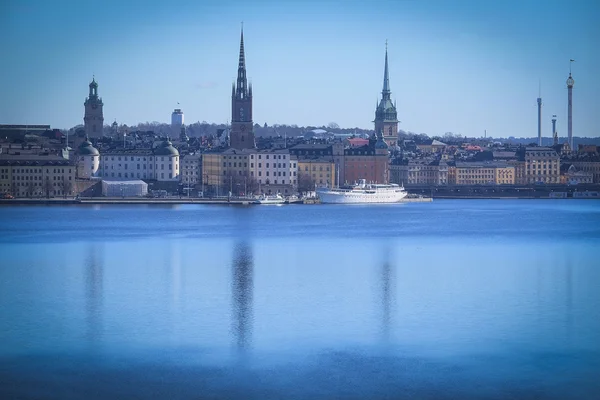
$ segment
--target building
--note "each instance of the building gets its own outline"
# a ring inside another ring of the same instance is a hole
[[[184,115],[181,109],[174,109],[174,110],[171,115],[171,134],[175,136],[179,135],[184,124]]]
[[[252,84],[248,85],[247,80],[244,49],[243,28],[241,34],[240,48],[238,68],[237,83],[234,83],[232,89],[232,111],[230,141],[230,147],[237,149],[253,149],[256,147],[253,129],[252,108]]]
[[[364,179],[368,182],[379,183],[389,183],[389,154],[388,147],[380,133],[378,140],[371,139],[370,144],[365,146],[344,149],[344,154],[340,161],[344,165],[339,169],[344,171],[343,183],[357,183],[360,179]]]
[[[102,180],[102,195],[108,197],[142,197],[148,195],[148,184],[141,180],[132,180]]]
[[[100,165],[100,156],[99,152],[92,144],[87,136],[86,136],[84,141],[78,146],[75,157],[76,157],[76,175],[78,179],[88,179],[97,177]]]
[[[591,173],[593,178],[593,183],[600,183],[600,161],[584,161],[572,160],[574,161],[569,160],[568,163],[575,167],[579,171]]]
[[[180,177],[180,172],[179,153],[169,140],[166,140],[154,149],[110,149],[100,154],[100,161],[99,176],[110,179],[140,179],[173,182],[179,181]]]
[[[298,182],[297,171],[297,159],[291,155],[287,149],[260,151],[253,149],[235,149],[231,148],[223,152],[204,153],[202,157],[202,172],[203,184],[209,187],[209,191],[217,195],[224,195],[231,191],[235,195],[242,193],[274,193],[291,194],[296,192]]]
[[[592,184],[594,180],[594,174],[590,172],[579,170],[572,164],[561,164],[561,170],[560,183],[565,184],[573,185],[582,184]]]
[[[201,177],[202,159],[201,155],[197,154],[187,155],[181,156],[180,171],[181,182],[184,184],[195,185],[201,183]]]
[[[381,101],[379,103],[376,108],[374,124],[375,124],[375,135],[383,135],[383,139],[389,147],[394,147],[397,145],[398,137],[398,124],[396,107],[391,100],[391,93],[389,81],[387,42],[386,43],[385,63],[384,72],[384,78]]]
[[[527,184],[545,183],[552,184],[556,184],[560,183],[560,158],[554,149],[546,147],[527,147],[525,150],[525,175]]]
[[[437,160],[425,159],[416,159],[402,162],[394,163],[390,166],[390,183],[405,185],[430,185],[432,186],[447,185],[449,177],[449,170],[448,166],[445,162],[441,162]]]
[[[498,162],[485,161],[483,162],[456,162],[456,185],[490,185],[515,184],[515,171],[514,167],[505,162],[497,161]]]
[[[85,134],[90,138],[101,138],[103,135],[103,127],[104,123],[103,112],[103,104],[102,100],[98,95],[98,85],[94,78],[89,85],[89,94],[84,103],[85,108],[84,123]]]
[[[300,182],[301,190],[305,191],[314,190],[314,186],[325,186],[330,187],[337,186],[336,165],[332,158],[313,158],[307,159],[298,160],[298,178]]]
[[[0,154],[0,192],[9,193],[16,197],[48,197],[73,195],[75,187],[75,165],[72,161],[59,156],[51,155],[40,155],[28,154],[22,155]]]

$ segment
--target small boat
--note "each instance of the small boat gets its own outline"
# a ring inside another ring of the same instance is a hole
[[[285,199],[278,193],[275,195],[266,195],[264,194],[258,197],[253,203],[256,204],[283,204],[285,203]]]
[[[292,196],[288,196],[285,201],[286,204],[299,204],[303,203],[303,199],[302,199],[295,195],[290,195]]]

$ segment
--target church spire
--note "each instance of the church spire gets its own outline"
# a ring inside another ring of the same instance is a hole
[[[244,98],[248,96],[248,92],[246,72],[245,57],[244,47],[243,28],[243,24],[241,31],[240,48],[238,68],[237,84],[236,93],[236,97],[240,98]]]
[[[245,58],[244,49],[243,30],[243,22],[242,24],[241,32],[240,49],[239,60],[239,64],[238,68],[241,69],[245,69]]]
[[[391,93],[390,88],[389,81],[388,62],[387,41],[386,39],[385,65],[384,72],[384,78],[382,94],[385,98],[389,98]]]

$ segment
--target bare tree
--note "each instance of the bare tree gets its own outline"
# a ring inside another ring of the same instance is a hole
[[[50,194],[53,189],[54,189],[52,183],[49,178],[50,177],[46,177],[46,180],[44,184],[44,189],[46,193],[46,197],[49,198],[50,198]]]
[[[64,198],[71,194],[73,186],[70,180],[69,182],[65,176],[63,179],[62,186]]]
[[[298,174],[298,191],[301,192],[306,192],[314,190],[315,186],[315,182],[314,180],[309,174],[300,172]]]
[[[35,191],[35,185],[33,181],[29,181],[27,189],[27,195],[28,197],[32,197]]]

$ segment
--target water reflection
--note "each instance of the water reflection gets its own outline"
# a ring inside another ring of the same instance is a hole
[[[234,255],[232,269],[232,303],[233,307],[232,314],[233,315],[232,328],[234,339],[237,346],[238,350],[247,350],[251,343],[253,315],[252,305],[253,297],[253,274],[254,264],[251,246],[246,242],[239,242],[235,245],[233,253]]]
[[[92,243],[89,248],[88,255],[85,261],[85,273],[86,313],[87,327],[86,336],[89,342],[96,342],[102,337],[102,307],[103,299],[104,261],[102,255],[102,251],[97,243]]]
[[[390,250],[387,246],[382,253],[384,257],[383,264],[380,270],[380,279],[381,291],[380,295],[381,315],[382,320],[381,327],[382,341],[387,344],[390,340],[390,336],[391,318],[393,311],[394,296],[395,288],[394,270],[390,260]]]

